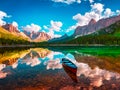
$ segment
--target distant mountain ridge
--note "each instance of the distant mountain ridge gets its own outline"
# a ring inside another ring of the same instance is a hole
[[[116,22],[107,27],[101,29],[96,31],[96,32],[86,35],[75,38],[66,42],[63,43],[70,44],[87,44],[85,45],[92,44],[100,44],[98,45],[102,44],[105,45],[103,44],[110,45],[120,45],[120,20]]]
[[[48,42],[57,42],[62,41],[60,42],[65,41],[70,37],[66,34],[65,33],[62,37],[50,39]]]
[[[0,27],[0,45],[6,45],[19,44],[27,44],[28,43],[28,39],[21,36],[16,35],[10,32],[2,27]]]
[[[47,34],[43,32],[39,32],[39,33],[38,37],[33,40],[34,42],[38,42],[47,41],[51,39],[51,37]]]
[[[97,22],[93,19],[92,18],[88,25],[83,26],[79,26],[76,28],[74,33],[73,36],[83,36],[91,33],[96,32],[96,31],[109,26],[114,23],[120,20],[120,15],[118,16],[116,16],[108,18],[102,19]]]
[[[89,23],[87,24],[89,25],[79,26],[75,29],[75,30],[74,34],[71,36],[67,36],[66,34],[59,38],[54,38],[48,41],[49,42],[65,42],[73,39],[76,38],[83,36],[85,36],[93,33],[100,30],[101,29],[105,28],[111,25],[120,20],[120,15],[116,16],[115,16],[108,18],[104,18],[98,21],[94,20],[96,19],[91,19]]]
[[[19,31],[17,27],[16,27],[11,24],[6,24],[1,27],[3,28],[12,34],[23,38],[27,38],[28,40],[29,41],[30,41],[29,37],[24,34],[24,33]]]
[[[104,40],[104,38],[110,39],[111,40],[112,38],[117,41],[115,42],[119,42],[118,41],[120,37],[120,23],[119,25],[120,19],[120,14],[119,16],[109,17],[111,18],[102,19],[97,22],[93,19],[92,18],[88,25],[82,26],[78,26],[75,30],[74,34],[71,36],[69,36],[66,34],[59,38],[53,38],[52,40],[51,36],[44,32],[29,32],[25,31],[21,32],[16,28],[18,27],[16,27],[11,24],[7,24],[2,26],[1,29],[0,34],[0,38],[2,41],[3,42],[7,39],[12,41],[12,38],[14,42],[15,41],[19,41],[19,39],[25,41],[23,40],[30,42],[39,42],[48,41],[48,43],[54,42],[52,43],[66,42],[64,43],[70,42],[72,45],[73,41],[75,45],[75,43],[86,43],[85,39],[86,41],[87,39],[89,44],[90,43],[89,40],[92,42],[95,38],[96,37],[98,41],[102,42],[101,40],[105,41]],[[112,34],[114,35],[111,35]],[[105,36],[106,35],[108,36]],[[14,39],[15,37],[15,40]]]
[[[6,24],[2,26],[2,27],[12,33],[19,33],[19,31],[16,27],[11,24]]]
[[[12,34],[13,34],[20,37],[26,38],[29,40],[27,41],[34,42],[38,42],[47,41],[52,38],[47,34],[43,32],[30,32],[32,33],[28,32],[24,31],[25,32],[21,32],[16,28],[18,27],[16,27],[11,24],[6,24],[1,27],[3,28]]]
[[[112,35],[118,37],[120,37],[120,20],[111,25],[105,28],[99,30],[91,34],[92,35],[109,35],[107,34]]]
[[[38,42],[47,41],[52,38],[46,33],[42,32],[30,32],[32,33],[24,31],[25,35],[29,37],[30,38],[32,42]]]

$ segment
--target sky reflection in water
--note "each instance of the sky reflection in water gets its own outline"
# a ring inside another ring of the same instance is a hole
[[[0,66],[0,88],[6,87],[10,85],[10,80],[15,82],[19,83],[20,79],[26,80],[31,86],[30,82],[32,82],[27,80],[31,79],[29,80],[33,79],[33,83],[35,78],[36,81],[40,80],[39,83],[40,84],[41,82],[41,87],[44,86],[48,87],[48,85],[50,89],[50,85],[53,86],[51,84],[48,83],[53,82],[51,83],[56,82],[55,79],[55,78],[52,78],[53,76],[59,79],[57,80],[59,83],[59,84],[56,84],[56,89],[57,87],[64,88],[70,88],[74,82],[74,80],[73,82],[71,77],[71,79],[66,76],[67,74],[69,77],[69,73],[68,73],[63,69],[62,62],[62,58],[67,58],[74,63],[77,67],[77,71],[76,75],[75,75],[78,81],[77,86],[77,88],[81,88],[81,83],[86,84],[82,86],[86,87],[84,86],[91,88],[96,87],[94,88],[100,87],[106,83],[108,83],[112,82],[112,85],[113,86],[119,88],[120,86],[118,86],[114,83],[120,82],[120,74],[116,72],[108,71],[110,70],[101,69],[98,67],[92,68],[86,63],[76,61],[74,55],[73,55],[70,53],[65,54],[61,52],[46,50],[42,49],[41,48],[39,52],[39,49],[30,49],[30,51],[21,56],[18,60],[10,65],[5,64],[1,63]],[[61,78],[61,79],[65,79],[62,81],[69,81],[67,82],[63,82],[64,83],[63,87],[58,86],[61,82],[62,84],[61,80],[59,80]],[[92,56],[87,54],[82,54],[82,56],[86,56],[89,58]],[[24,84],[27,86],[27,83]],[[23,87],[24,87],[24,85],[20,86]],[[82,79],[84,79],[83,81],[82,83]],[[69,82],[70,84],[70,85],[68,84]],[[17,86],[18,85],[14,86],[17,87]],[[68,78],[69,80],[66,79]],[[111,81],[115,81],[113,82]],[[35,85],[37,85],[36,83]],[[44,81],[41,81],[42,80]],[[54,87],[55,89],[55,86]]]

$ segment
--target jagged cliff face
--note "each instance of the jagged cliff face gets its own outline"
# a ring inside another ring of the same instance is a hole
[[[35,42],[48,41],[50,39],[52,38],[47,34],[43,32],[30,32],[32,33],[28,32],[24,31],[25,32],[21,32],[16,28],[18,27],[16,27],[11,24],[8,24],[1,26],[6,30],[15,35],[26,38],[29,40],[27,41]]]
[[[52,38],[47,34],[43,32],[40,32],[38,36],[38,37],[33,40],[34,42],[47,41]]]
[[[30,41],[36,42],[47,41],[52,38],[47,34],[43,32],[32,32],[32,33],[24,31],[24,33],[32,40]]]
[[[33,40],[39,36],[39,32],[30,32],[32,33],[24,31],[25,35],[26,35],[32,40]]]
[[[1,26],[6,30],[13,34],[14,35],[25,38],[29,41],[30,41],[30,38],[24,34],[24,33],[19,31],[17,27],[16,27],[11,24],[8,24]]]
[[[12,33],[19,33],[19,29],[18,31],[17,27],[15,27],[11,24],[5,24],[7,25],[3,25],[2,27]]]
[[[89,34],[101,29],[107,27],[116,22],[120,20],[120,15],[118,16],[112,17],[110,18],[102,19],[97,22],[93,19],[92,18],[88,25],[82,26],[78,26],[75,31],[74,36],[81,36]]]

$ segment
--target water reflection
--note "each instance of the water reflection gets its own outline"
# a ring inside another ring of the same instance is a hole
[[[24,57],[19,59],[19,63],[29,65],[32,67],[33,67],[40,64],[41,62],[39,59],[40,56],[39,55],[37,52],[31,50],[30,53],[26,54],[26,56],[24,56]]]
[[[120,74],[107,71],[108,70],[103,70],[98,67],[94,68],[96,69],[90,69],[92,68],[88,66],[90,65],[83,63],[77,63],[78,66],[77,75],[78,76],[84,75],[85,77],[89,78],[90,82],[90,85],[97,86],[95,87],[100,87],[103,83],[104,80],[111,80],[112,78],[116,79],[116,80],[120,78]]]
[[[82,53],[78,53],[76,50],[74,54],[68,53],[64,53],[57,51],[52,51],[47,49],[39,48],[32,48],[28,50],[26,51],[28,52],[22,53],[20,54],[18,58],[18,55],[14,56],[14,58],[9,57],[9,59],[7,58],[3,59],[2,57],[2,60],[0,64],[0,89],[3,88],[5,88],[9,86],[14,83],[17,86],[14,86],[14,88],[21,87],[21,88],[29,86],[33,87],[32,86],[34,82],[34,87],[39,87],[43,88],[44,86],[44,89],[49,88],[59,89],[70,88],[82,89],[84,87],[89,89],[92,88],[97,88],[110,87],[115,86],[113,87],[119,88],[120,86],[119,84],[120,80],[120,74],[117,72],[115,72],[110,69],[103,67],[105,68],[100,68],[98,64],[95,63],[93,63],[97,65],[93,68],[89,62],[91,63],[94,62],[100,62],[98,61],[102,58],[100,57],[97,57],[97,60],[94,61],[94,60],[87,62],[86,58],[86,56],[89,61],[94,56]],[[70,60],[70,62],[71,62],[77,66],[76,72],[71,72],[72,68],[67,66],[62,63],[62,58],[66,58]],[[24,82],[24,85],[18,83],[20,82]],[[56,83],[56,86],[52,85],[52,83]],[[117,65],[119,65],[119,62],[117,62]],[[104,61],[104,58],[101,60]],[[13,82],[13,83],[10,83],[10,81]],[[112,62],[106,61],[110,63]],[[75,85],[74,83],[75,81]]]
[[[71,68],[62,64],[65,71],[72,80],[77,83],[78,82],[77,78],[76,73],[74,73],[69,69],[67,68]],[[77,69],[76,70],[77,72]]]
[[[0,79],[3,78],[5,78],[7,75],[7,73],[4,73],[2,70],[7,66],[4,64],[0,64]]]
[[[77,71],[77,66],[68,59],[64,58],[62,60],[62,65],[65,71],[68,75],[69,77],[70,75],[70,77],[73,81],[77,83],[78,82],[76,73]]]
[[[57,60],[50,60],[46,63],[44,64],[47,65],[46,69],[49,70],[50,69],[54,70],[55,69],[61,69],[62,67],[61,62],[60,64],[60,59],[55,59]]]

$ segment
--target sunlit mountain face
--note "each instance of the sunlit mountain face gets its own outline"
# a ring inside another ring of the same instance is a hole
[[[8,58],[3,59],[0,63],[0,88],[8,89],[8,88],[12,89],[23,88],[31,88],[32,90],[33,86],[37,89],[39,88],[44,89],[58,89],[56,88],[62,89],[71,88],[80,89],[84,88],[91,89],[101,89],[105,88],[107,89],[111,88],[114,90],[114,89],[118,89],[120,87],[119,82],[120,84],[120,73],[119,69],[113,69],[120,66],[120,62],[116,59],[119,59],[119,55],[120,53],[116,54],[116,56],[109,56],[115,49],[110,50],[109,48],[109,53],[105,54],[105,52],[98,53],[94,53],[96,49],[92,48],[92,50],[87,52],[86,49],[88,48],[82,48],[77,50],[69,49],[64,50],[60,49],[57,52],[54,48],[54,51],[52,50],[41,48],[31,48],[31,49],[20,51],[20,52],[19,56],[8,56]],[[77,73],[70,71],[74,69],[67,64],[71,63],[65,64],[69,66],[63,66],[62,58],[66,58],[76,66],[76,72]],[[7,55],[11,54],[14,52],[10,52],[5,54],[0,54],[3,58]],[[117,60],[113,63],[117,66],[112,67],[111,69],[112,62],[113,60]],[[107,50],[108,50],[108,48],[102,48],[102,50]],[[101,51],[100,47],[98,51]],[[91,62],[95,62],[92,65]],[[15,57],[19,57],[15,59],[14,60]]]

